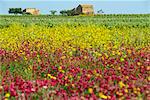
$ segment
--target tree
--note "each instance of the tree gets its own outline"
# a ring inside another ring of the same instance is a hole
[[[13,13],[11,14],[22,14],[22,9],[20,8],[9,8],[9,12],[8,10],[9,14]]]
[[[56,10],[52,10],[50,11],[51,15],[55,15],[55,14],[57,11]]]
[[[61,10],[60,13],[62,15],[73,16],[75,13],[75,11],[73,10]]]
[[[105,12],[101,9],[96,12],[99,14],[103,14]]]
[[[67,10],[67,15],[70,16],[74,16],[75,15],[75,11],[73,10]]]
[[[62,15],[67,15],[67,11],[65,10],[61,10],[60,13]]]
[[[67,16],[71,16],[72,15],[72,11],[71,10],[67,10],[66,12]]]

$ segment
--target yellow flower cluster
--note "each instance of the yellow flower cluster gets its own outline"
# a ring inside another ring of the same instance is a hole
[[[56,80],[56,77],[55,77],[50,74],[48,74],[46,75],[52,79]]]
[[[61,65],[58,69],[60,72],[64,73],[66,72],[62,69]]]
[[[52,52],[59,48],[63,47],[64,50],[69,50],[69,49],[73,50],[77,47],[84,48],[95,48],[99,47],[104,50],[108,50],[110,48],[118,48],[120,47],[122,43],[126,46],[135,46],[136,48],[141,47],[147,45],[149,45],[148,37],[149,37],[147,33],[150,33],[150,30],[147,28],[133,29],[135,28],[129,29],[131,28],[122,29],[112,28],[111,30],[107,28],[102,26],[98,26],[90,24],[85,26],[83,25],[77,26],[79,27],[68,26],[64,24],[53,27],[52,28],[48,27],[33,25],[25,27],[22,26],[24,25],[17,24],[13,24],[6,28],[0,29],[0,48],[3,48],[9,50],[18,50],[18,49],[22,44],[22,43],[26,41],[30,42],[30,47],[34,49],[35,48],[37,49],[44,48],[44,49]],[[99,56],[101,55],[96,52],[95,52],[94,56]],[[120,55],[119,51],[117,55]],[[143,33],[141,35],[141,32],[145,32]]]
[[[125,85],[121,80],[119,83],[119,87],[121,88],[125,87]]]
[[[99,93],[99,97],[103,99],[107,99],[108,97],[101,92]]]

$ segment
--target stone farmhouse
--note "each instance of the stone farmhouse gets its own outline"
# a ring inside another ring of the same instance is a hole
[[[94,10],[93,5],[89,4],[81,4],[76,8],[72,9],[75,13],[75,15],[85,14],[86,15],[93,15],[94,14]]]
[[[27,8],[23,10],[24,13],[28,13],[34,15],[39,15],[40,14],[40,10],[39,10],[35,8]]]

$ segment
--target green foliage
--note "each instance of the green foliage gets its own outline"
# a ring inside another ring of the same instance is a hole
[[[67,11],[65,10],[61,10],[60,13],[62,15],[67,15]]]
[[[54,27],[61,24],[66,24],[70,26],[74,26],[75,27],[84,25],[82,26],[85,26],[89,24],[89,23],[96,26],[103,26],[110,29],[111,31],[114,28],[123,29],[135,27],[133,28],[143,28],[150,27],[150,20],[147,20],[150,18],[150,14],[127,14],[123,15],[119,14],[100,14],[102,15],[90,16],[52,16],[46,15],[32,16],[24,16],[10,15],[12,16],[5,15],[1,15],[0,18],[0,28],[9,27],[11,24],[16,23],[23,23],[24,26],[30,26],[31,24],[35,24],[39,26],[45,26],[45,27],[49,26],[49,22],[51,27],[51,24]],[[63,15],[67,15],[63,13],[65,11],[62,11]],[[43,20],[46,18],[48,20]],[[27,19],[29,20],[26,20]]]
[[[57,11],[56,10],[52,10],[50,11],[51,15],[55,15]]]
[[[9,14],[13,13],[11,14],[22,14],[23,12],[22,13],[22,8],[9,8],[9,12],[8,10]]]
[[[61,15],[74,16],[75,14],[74,10],[61,10],[60,13]]]

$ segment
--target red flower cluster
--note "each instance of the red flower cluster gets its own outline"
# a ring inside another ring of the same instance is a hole
[[[150,79],[149,75],[150,67],[150,59],[149,48],[144,48],[140,50],[136,50],[132,48],[126,48],[119,50],[111,50],[107,52],[100,52],[100,49],[95,50],[93,49],[76,49],[76,51],[67,51],[62,50],[64,49],[59,49],[52,53],[45,52],[44,50],[37,51],[33,50],[26,45],[26,49],[22,47],[19,51],[12,51],[14,52],[6,51],[1,49],[0,51],[1,71],[2,78],[0,90],[1,95],[5,98],[13,98],[13,97],[17,99],[22,98],[31,99],[35,98],[44,99],[44,98],[49,99],[51,98],[56,99],[91,99],[95,100],[100,98],[103,99],[116,100],[117,98],[126,99],[137,99],[139,98],[148,99],[150,94],[149,90],[150,86],[149,83]],[[70,56],[70,52],[73,54]]]

